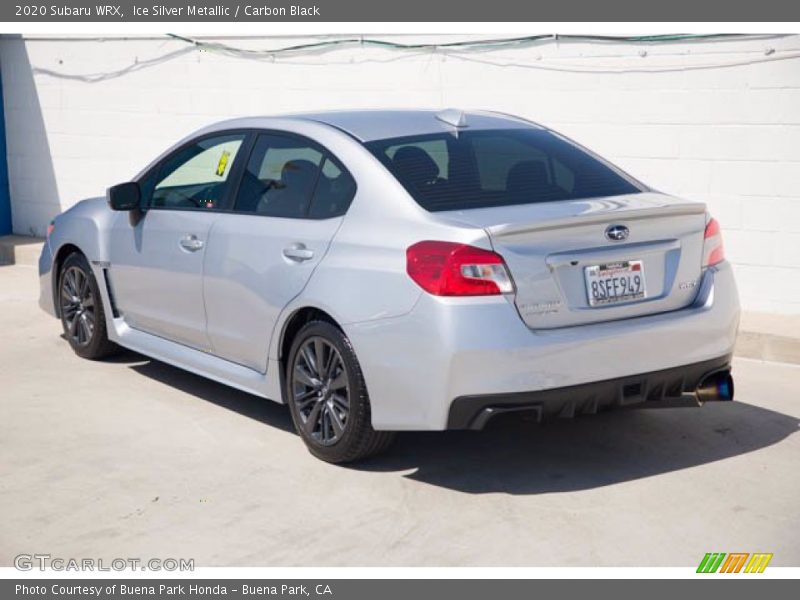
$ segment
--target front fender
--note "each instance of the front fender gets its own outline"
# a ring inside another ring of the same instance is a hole
[[[55,300],[58,264],[75,248],[84,254],[98,277],[96,263],[108,260],[107,235],[116,214],[109,209],[104,198],[92,198],[80,202],[54,219],[54,227],[43,247],[39,262],[40,284],[40,306],[48,313],[58,317],[57,304]]]
[[[104,198],[93,198],[82,201],[63,213],[57,216],[54,222],[54,228],[48,240],[53,257],[58,257],[62,248],[67,245],[77,246],[90,262],[107,260],[107,248],[105,232],[109,230],[116,214],[109,209]]]

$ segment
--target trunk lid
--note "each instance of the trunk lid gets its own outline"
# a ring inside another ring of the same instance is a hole
[[[705,205],[651,192],[621,196],[444,212],[436,215],[463,225],[484,228],[495,250],[503,256],[516,286],[515,302],[521,317],[531,329],[545,329],[588,324],[678,310],[692,303],[699,287],[705,227]],[[593,275],[587,276],[587,267],[600,267],[599,272],[615,278],[614,272],[623,272],[620,288],[633,283],[633,271],[642,274],[644,297],[615,303],[591,305],[589,287],[596,285],[598,269],[589,269]],[[605,233],[615,224],[629,231],[625,240],[613,241]]]

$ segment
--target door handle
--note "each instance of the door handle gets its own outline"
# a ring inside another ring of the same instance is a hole
[[[308,249],[303,243],[295,243],[283,249],[283,255],[290,260],[297,262],[301,262],[309,260],[313,258],[314,254],[313,250]]]
[[[198,239],[196,235],[187,235],[180,239],[180,246],[184,249],[190,252],[195,252],[203,248],[204,244],[202,240]]]

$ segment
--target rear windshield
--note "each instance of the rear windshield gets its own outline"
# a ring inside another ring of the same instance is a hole
[[[629,194],[643,191],[636,183],[573,144],[545,130],[523,129],[464,131],[379,140],[367,143],[367,147],[390,171],[422,207],[429,211],[459,210],[495,206],[503,206]]]

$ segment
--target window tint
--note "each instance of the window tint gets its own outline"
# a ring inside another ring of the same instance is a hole
[[[149,206],[157,208],[202,208],[209,209],[218,208],[223,200],[229,175],[234,161],[244,139],[245,134],[227,134],[203,139],[184,148],[165,160],[158,170],[154,185],[148,180],[146,188],[153,186]],[[150,195],[150,189],[144,189],[145,197]]]
[[[575,176],[573,172],[562,164],[559,160],[553,159],[551,164],[552,164],[553,179],[556,185],[570,194],[574,191],[575,181]]]
[[[415,141],[408,143],[389,146],[385,151],[386,156],[396,164],[407,165],[417,171],[421,177],[432,180],[447,176],[449,166],[449,155],[446,141],[442,139],[435,139],[424,141]],[[413,170],[409,168],[405,170]]]
[[[457,134],[444,133],[408,138],[383,140],[367,143],[367,147],[395,176],[422,207],[430,211],[453,210],[630,194],[642,191],[635,183],[573,144],[547,131],[527,128],[520,129],[477,131],[462,131]]]
[[[251,156],[238,191],[235,207],[237,211],[280,217],[302,217],[307,213],[312,193],[318,177],[323,157],[322,153],[305,142],[296,138],[273,135],[260,135]]]
[[[548,156],[538,148],[527,145],[521,141],[507,136],[487,136],[479,137],[473,140],[472,145],[477,166],[481,190],[506,191],[510,170],[522,163],[537,163],[534,168],[548,172]]]
[[[259,136],[243,176],[236,199],[235,210],[269,216],[291,218],[324,218],[344,214],[355,192],[355,184],[350,175],[313,143],[295,137],[269,134]]]
[[[356,188],[355,182],[348,172],[339,167],[331,158],[326,158],[323,164],[320,177],[315,190],[310,210],[309,217],[319,219],[342,215],[346,212],[355,194]]]

